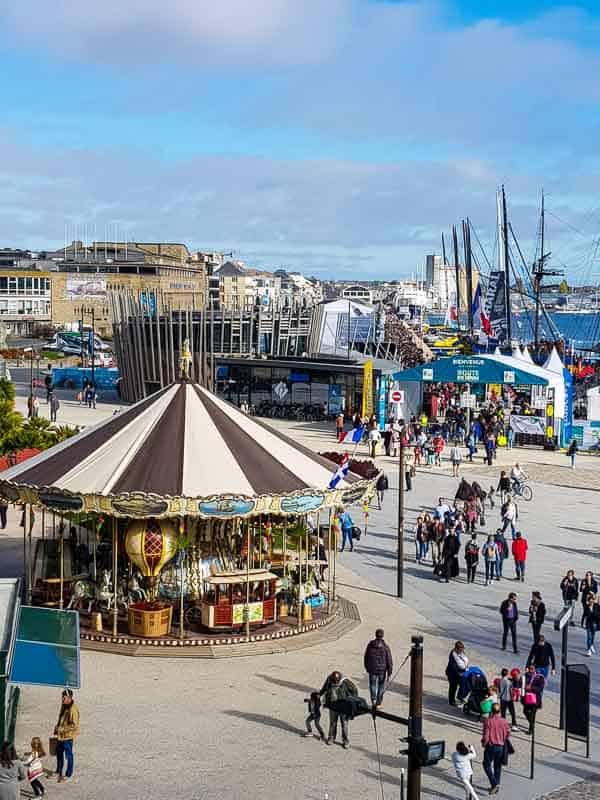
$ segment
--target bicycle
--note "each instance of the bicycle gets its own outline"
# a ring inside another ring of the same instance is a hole
[[[512,495],[513,499],[519,497],[526,501],[531,501],[533,497],[533,492],[530,486],[526,483],[520,483],[512,487]]]

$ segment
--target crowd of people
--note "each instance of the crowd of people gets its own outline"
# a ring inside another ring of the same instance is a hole
[[[482,669],[471,664],[462,641],[457,641],[449,654],[446,675],[448,682],[448,701],[451,706],[461,708],[465,714],[475,714],[483,723],[482,743],[483,749],[483,770],[490,783],[490,794],[498,793],[501,781],[502,768],[508,761],[508,756],[514,752],[510,739],[511,733],[520,730],[517,709],[520,708],[525,722],[525,733],[532,734],[537,714],[542,707],[543,694],[550,674],[555,675],[555,657],[552,647],[540,633],[534,640],[524,668],[503,666],[489,682]],[[472,785],[473,773],[472,761],[477,757],[475,746],[459,741],[452,759],[457,777],[463,785],[467,799],[478,797]],[[513,602],[510,596],[502,605],[506,607]]]
[[[454,500],[439,497],[437,504],[431,511],[421,514],[417,517],[414,529],[415,557],[417,563],[423,564],[429,560],[438,579],[448,581],[459,576],[460,570],[459,556],[463,554],[467,583],[475,583],[479,564],[483,563],[483,579],[486,586],[504,577],[504,561],[512,556],[514,562],[515,580],[524,581],[528,543],[522,532],[516,530],[515,525],[518,515],[516,506],[510,497],[500,507],[500,525],[494,533],[484,534],[485,539],[481,545],[478,540],[478,531],[486,526],[485,508],[487,499],[492,505],[494,499],[475,482],[471,484],[464,480],[460,483]],[[512,539],[510,547],[505,534],[510,527]]]

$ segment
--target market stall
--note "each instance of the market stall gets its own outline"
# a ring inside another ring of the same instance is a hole
[[[335,465],[261,422],[246,415],[197,384],[182,380],[32,459],[0,474],[0,496],[24,506],[27,513],[41,510],[43,535],[59,544],[46,549],[56,556],[34,563],[31,525],[25,528],[25,569],[29,601],[41,602],[48,581],[59,581],[52,597],[60,607],[70,605],[92,615],[81,627],[94,626],[98,634],[108,627],[112,636],[186,636],[220,628],[239,631],[241,623],[246,636],[252,623],[278,624],[285,615],[295,615],[294,625],[300,626],[308,604],[318,606],[325,615],[335,597],[335,510],[373,495],[374,482],[350,474],[333,489],[328,488]]]

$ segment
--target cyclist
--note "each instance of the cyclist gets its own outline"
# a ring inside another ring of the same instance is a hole
[[[513,492],[516,494],[522,494],[522,487],[524,483],[528,478],[527,474],[520,467],[519,463],[515,463],[511,470],[510,477],[512,482]]]

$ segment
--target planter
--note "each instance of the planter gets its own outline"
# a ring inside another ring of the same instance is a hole
[[[143,602],[139,602],[130,605],[128,609],[128,630],[130,635],[144,637],[158,637],[168,635],[170,631],[172,615],[172,606],[169,604],[161,603],[150,605]]]

